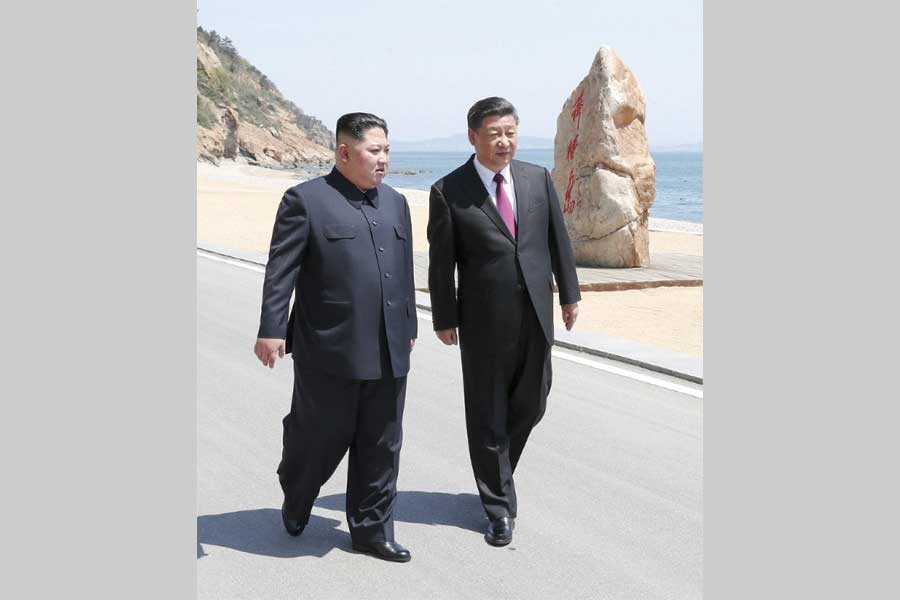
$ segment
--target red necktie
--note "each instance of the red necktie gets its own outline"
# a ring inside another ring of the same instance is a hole
[[[516,239],[517,233],[517,229],[511,204],[507,196],[503,186],[504,178],[501,173],[496,173],[493,179],[497,184],[496,196],[497,204],[497,209],[513,238]]]

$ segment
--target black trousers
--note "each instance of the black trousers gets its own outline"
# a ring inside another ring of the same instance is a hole
[[[509,307],[516,315],[517,329],[510,341],[499,348],[483,341],[466,343],[461,333],[461,349],[467,433],[470,458],[480,498],[489,519],[494,520],[501,517],[515,517],[517,513],[517,499],[513,476],[531,430],[543,417],[552,379],[550,348],[527,294],[520,294],[520,305]]]
[[[306,523],[321,487],[332,475],[349,449],[346,501],[346,512],[351,539],[358,544],[394,540],[393,516],[402,436],[402,418],[406,388],[406,378],[385,377],[379,380],[352,380],[337,378],[325,373],[306,369],[294,361],[294,388],[290,413],[283,420],[283,454],[277,471],[285,499],[285,510],[290,518]]]

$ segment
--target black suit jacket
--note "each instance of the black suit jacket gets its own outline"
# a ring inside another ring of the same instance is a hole
[[[367,193],[370,200],[334,168],[330,174],[304,182],[286,191],[279,206],[274,226],[263,288],[261,316],[258,337],[286,339],[286,351],[303,364],[347,379],[378,379],[382,377],[381,363],[384,338],[389,352],[389,362],[394,378],[406,375],[409,369],[410,339],[417,337],[410,212],[405,197],[383,183]],[[296,300],[288,316],[288,309],[292,291]]]
[[[572,251],[557,196],[548,171],[540,166],[513,160],[511,170],[516,200],[518,240],[512,238],[475,169],[473,155],[465,164],[436,182],[431,188],[428,233],[430,249],[429,282],[435,331],[459,326],[461,343],[471,342],[488,349],[503,350],[502,341],[515,335],[514,312],[510,307],[516,306],[516,294],[527,292],[548,342],[553,342],[552,290],[555,273],[561,304],[574,303],[581,299]],[[458,269],[458,295],[454,286],[454,269]]]

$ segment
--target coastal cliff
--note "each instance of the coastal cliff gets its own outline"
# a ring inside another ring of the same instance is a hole
[[[196,143],[198,158],[216,164],[221,158],[244,159],[250,164],[276,168],[296,168],[304,166],[324,166],[333,161],[334,135],[321,121],[307,114],[284,96],[266,76],[238,54],[231,41],[213,31],[207,32],[198,26],[197,33],[197,133]]]

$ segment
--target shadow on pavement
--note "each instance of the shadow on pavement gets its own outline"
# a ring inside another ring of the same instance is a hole
[[[197,559],[209,554],[201,545],[206,544],[226,547],[245,552],[267,556],[289,558],[308,556],[322,557],[333,548],[350,551],[350,540],[347,533],[336,528],[341,524],[338,520],[312,515],[302,535],[296,538],[288,535],[283,526],[280,509],[255,509],[212,515],[198,516],[197,526],[198,536]]]
[[[486,525],[486,518],[478,495],[467,493],[456,494],[436,492],[410,491],[399,491],[397,498],[394,517],[396,521],[433,525],[446,525],[481,533]],[[340,511],[345,511],[345,494],[335,494],[319,498],[314,506]]]

